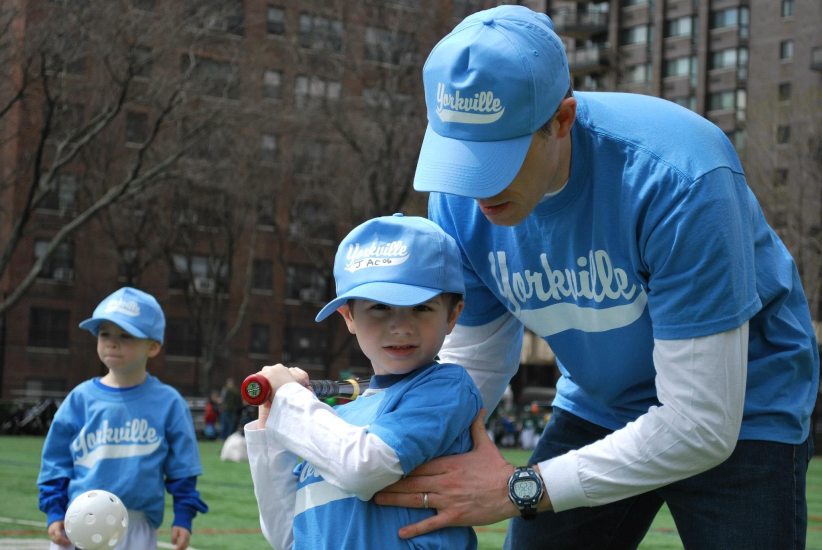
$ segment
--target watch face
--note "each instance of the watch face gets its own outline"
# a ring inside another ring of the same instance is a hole
[[[515,486],[515,492],[518,497],[525,499],[530,499],[536,496],[538,492],[538,486],[535,480],[527,479],[518,481]]]

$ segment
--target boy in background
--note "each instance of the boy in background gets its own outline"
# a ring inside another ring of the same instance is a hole
[[[373,494],[434,457],[460,453],[472,448],[471,423],[482,407],[478,390],[461,366],[436,362],[437,352],[462,311],[464,287],[461,258],[455,241],[429,220],[397,214],[369,220],[351,231],[337,250],[334,268],[337,296],[316,315],[319,322],[338,310],[375,371],[368,389],[355,401],[333,408],[317,399],[307,387],[308,375],[302,370],[281,365],[263,367],[262,373],[271,383],[273,399],[259,408],[259,419],[245,427],[251,469],[264,536],[275,549],[357,549],[369,544],[382,549],[409,548],[409,542],[398,539],[397,530],[412,518],[419,520],[435,515],[427,493],[419,493],[421,509],[380,506],[370,500]],[[424,548],[476,549],[476,536],[470,527],[449,527],[412,540]],[[483,429],[473,437],[486,437]]]
[[[104,299],[94,311],[93,316],[78,325],[97,336],[97,353],[109,372],[105,376],[85,381],[70,392],[57,411],[45,441],[38,484],[40,492],[40,510],[46,513],[51,550],[73,549],[64,531],[65,513],[70,502],[79,494],[94,489],[106,490],[118,496],[129,511],[129,526],[126,536],[115,549],[157,549],[157,529],[162,524],[164,509],[164,486],[173,497],[174,517],[171,540],[177,550],[187,549],[190,539],[193,519],[197,512],[208,512],[196,489],[196,477],[202,473],[193,422],[187,404],[176,390],[146,372],[146,363],[161,352],[166,319],[155,297],[136,289],[125,286]]]

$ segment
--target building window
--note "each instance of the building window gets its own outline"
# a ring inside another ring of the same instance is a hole
[[[240,36],[244,35],[244,9],[243,0],[185,0],[186,12],[189,23],[198,28]]]
[[[783,18],[792,17],[794,14],[794,0],[781,0],[781,15]]]
[[[298,42],[301,47],[316,49],[324,49],[339,52],[342,50],[343,33],[343,26],[341,21],[303,13],[299,17],[299,31]]]
[[[789,144],[791,135],[790,137],[791,130],[790,125],[778,125],[776,135],[776,140],[778,144]]]
[[[181,55],[181,72],[185,74],[191,71],[191,82],[196,92],[207,96],[218,97],[225,97],[237,100],[240,96],[240,85],[237,66],[233,64],[199,56]]]
[[[731,110],[735,108],[735,99],[736,93],[732,90],[725,91],[709,94],[708,99],[708,111],[727,110]]]
[[[61,242],[54,250],[48,259],[44,263],[38,275],[39,278],[48,279],[65,283],[71,283],[74,278],[74,269],[73,264],[74,256],[73,245],[68,242]],[[45,240],[37,240],[34,245],[34,258],[37,260],[44,256],[50,242]]]
[[[167,356],[190,357],[198,357],[200,347],[198,343],[199,339],[196,329],[188,319],[174,318],[168,318],[166,324],[166,334],[174,336],[166,339],[164,345],[165,351]]]
[[[693,111],[697,110],[696,109],[696,97],[693,95],[686,96],[669,99],[677,104]]]
[[[726,49],[717,51],[711,53],[709,69],[717,69],[732,68],[736,67],[737,61],[737,49],[735,48]]]
[[[172,269],[170,275],[169,288],[179,290],[190,290],[198,294],[208,295],[213,294],[228,287],[227,266],[218,260],[213,260],[205,256],[172,254]]]
[[[643,64],[640,64],[627,67],[623,76],[624,81],[627,83],[645,83],[650,82],[652,69],[651,64],[647,63]]]
[[[51,137],[59,139],[64,139],[81,131],[83,127],[84,113],[84,105],[79,103],[67,102],[62,103],[57,103],[54,107],[51,123]]]
[[[783,188],[787,186],[788,180],[789,171],[783,168],[775,169],[774,176],[774,188]]]
[[[694,26],[693,24],[694,20],[693,16],[689,15],[666,21],[665,26],[665,37],[671,38],[676,37],[694,37]]]
[[[275,224],[275,201],[271,198],[264,198],[261,200],[257,201],[257,224],[266,227],[273,227]]]
[[[69,348],[69,311],[44,308],[32,307],[30,311],[28,341],[28,345],[34,347],[65,349]]]
[[[679,77],[692,75],[696,75],[696,57],[692,56],[686,56],[663,61],[663,77]]]
[[[341,83],[338,81],[328,80],[315,76],[297,76],[295,83],[295,96],[298,106],[302,107],[312,101],[335,101],[339,99],[341,95]]]
[[[277,136],[274,134],[262,134],[260,142],[260,154],[262,162],[273,162],[277,160],[278,152]]]
[[[62,74],[83,75],[85,70],[85,57],[82,55],[78,55],[67,58],[58,53],[48,54],[46,61],[46,70],[51,73],[56,74]]]
[[[263,324],[252,323],[250,329],[250,337],[249,350],[251,354],[260,355],[268,355],[270,352],[270,329],[269,325]]]
[[[393,64],[408,64],[414,62],[417,56],[416,45],[413,35],[399,31],[390,31],[385,29],[367,26],[365,33],[365,50],[364,55],[367,60]]]
[[[780,102],[789,102],[791,98],[792,86],[791,82],[783,82],[778,85],[778,98]]]
[[[316,327],[307,328],[305,327],[287,327],[285,331],[285,337],[283,343],[283,360],[287,363],[298,363],[318,365],[323,364],[324,354],[326,347],[327,338],[324,330]]]
[[[263,97],[277,99],[281,98],[282,92],[282,74],[280,71],[272,70],[265,70],[263,78]]]
[[[312,266],[300,265],[289,265],[286,270],[286,298],[303,302],[312,303],[321,303],[327,298],[328,286],[326,278],[318,268]]]
[[[126,143],[143,145],[148,138],[149,130],[148,114],[146,113],[131,111],[126,111]]]
[[[266,30],[268,34],[281,35],[285,33],[285,10],[279,7],[269,6],[266,13]]]
[[[38,204],[38,209],[47,210],[63,213],[73,213],[75,209],[77,189],[77,177],[72,174],[60,174],[55,177],[55,187],[44,195],[42,200]]]
[[[794,53],[794,40],[784,40],[780,42],[780,60],[792,60]]]
[[[645,5],[649,4],[649,0],[621,0],[620,3],[621,7],[628,7],[632,6]]]
[[[252,288],[256,290],[271,291],[273,288],[273,265],[272,261],[268,260],[255,259],[253,265]]]
[[[620,45],[646,44],[652,41],[652,29],[647,25],[640,25],[628,28],[622,30]]]
[[[292,238],[309,239],[333,242],[335,237],[335,229],[333,220],[326,205],[315,199],[294,200],[291,207],[289,229],[289,234]]]
[[[135,45],[130,48],[129,55],[129,62],[132,70],[135,77],[146,78],[150,78],[153,64],[153,51],[150,47]]]

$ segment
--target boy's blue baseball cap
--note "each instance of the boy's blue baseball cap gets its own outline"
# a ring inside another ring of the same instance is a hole
[[[570,87],[570,77],[565,49],[548,16],[518,5],[503,5],[469,15],[433,48],[423,68],[423,77],[428,115],[428,125],[421,149],[413,186],[417,191],[434,191],[476,198],[495,196],[510,184],[520,169],[530,145],[532,135],[551,118]]]
[[[337,297],[326,305],[316,317],[316,321],[322,321],[350,299],[359,298],[396,306],[410,306],[420,304],[444,292],[465,294],[461,254],[454,239],[433,222],[424,218],[395,214],[369,220],[354,228],[341,242],[335,257],[334,268]]]
[[[81,322],[78,327],[88,330],[97,337],[100,324],[104,321],[109,321],[117,325],[125,331],[135,337],[149,339],[163,343],[165,324],[165,317],[161,307],[156,299],[146,292],[130,287],[123,287],[107,297],[95,308],[92,317]]]

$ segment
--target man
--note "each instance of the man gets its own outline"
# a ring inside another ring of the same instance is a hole
[[[461,245],[466,281],[466,307],[439,358],[467,366],[491,411],[517,368],[523,326],[544,337],[556,355],[561,373],[552,418],[528,463],[533,467],[514,470],[475,425],[475,451],[433,461],[375,497],[380,504],[435,507],[439,515],[400,530],[406,538],[444,525],[483,524],[513,517],[505,548],[635,548],[663,502],[667,502],[686,548],[804,548],[806,526],[805,475],[812,452],[808,425],[818,386],[819,356],[806,301],[794,262],[766,221],[746,181],[734,149],[718,127],[668,101],[633,94],[572,93],[565,51],[548,18],[520,6],[502,6],[470,15],[433,49],[423,70],[429,125],[421,150],[414,186],[430,193],[429,215]]]

